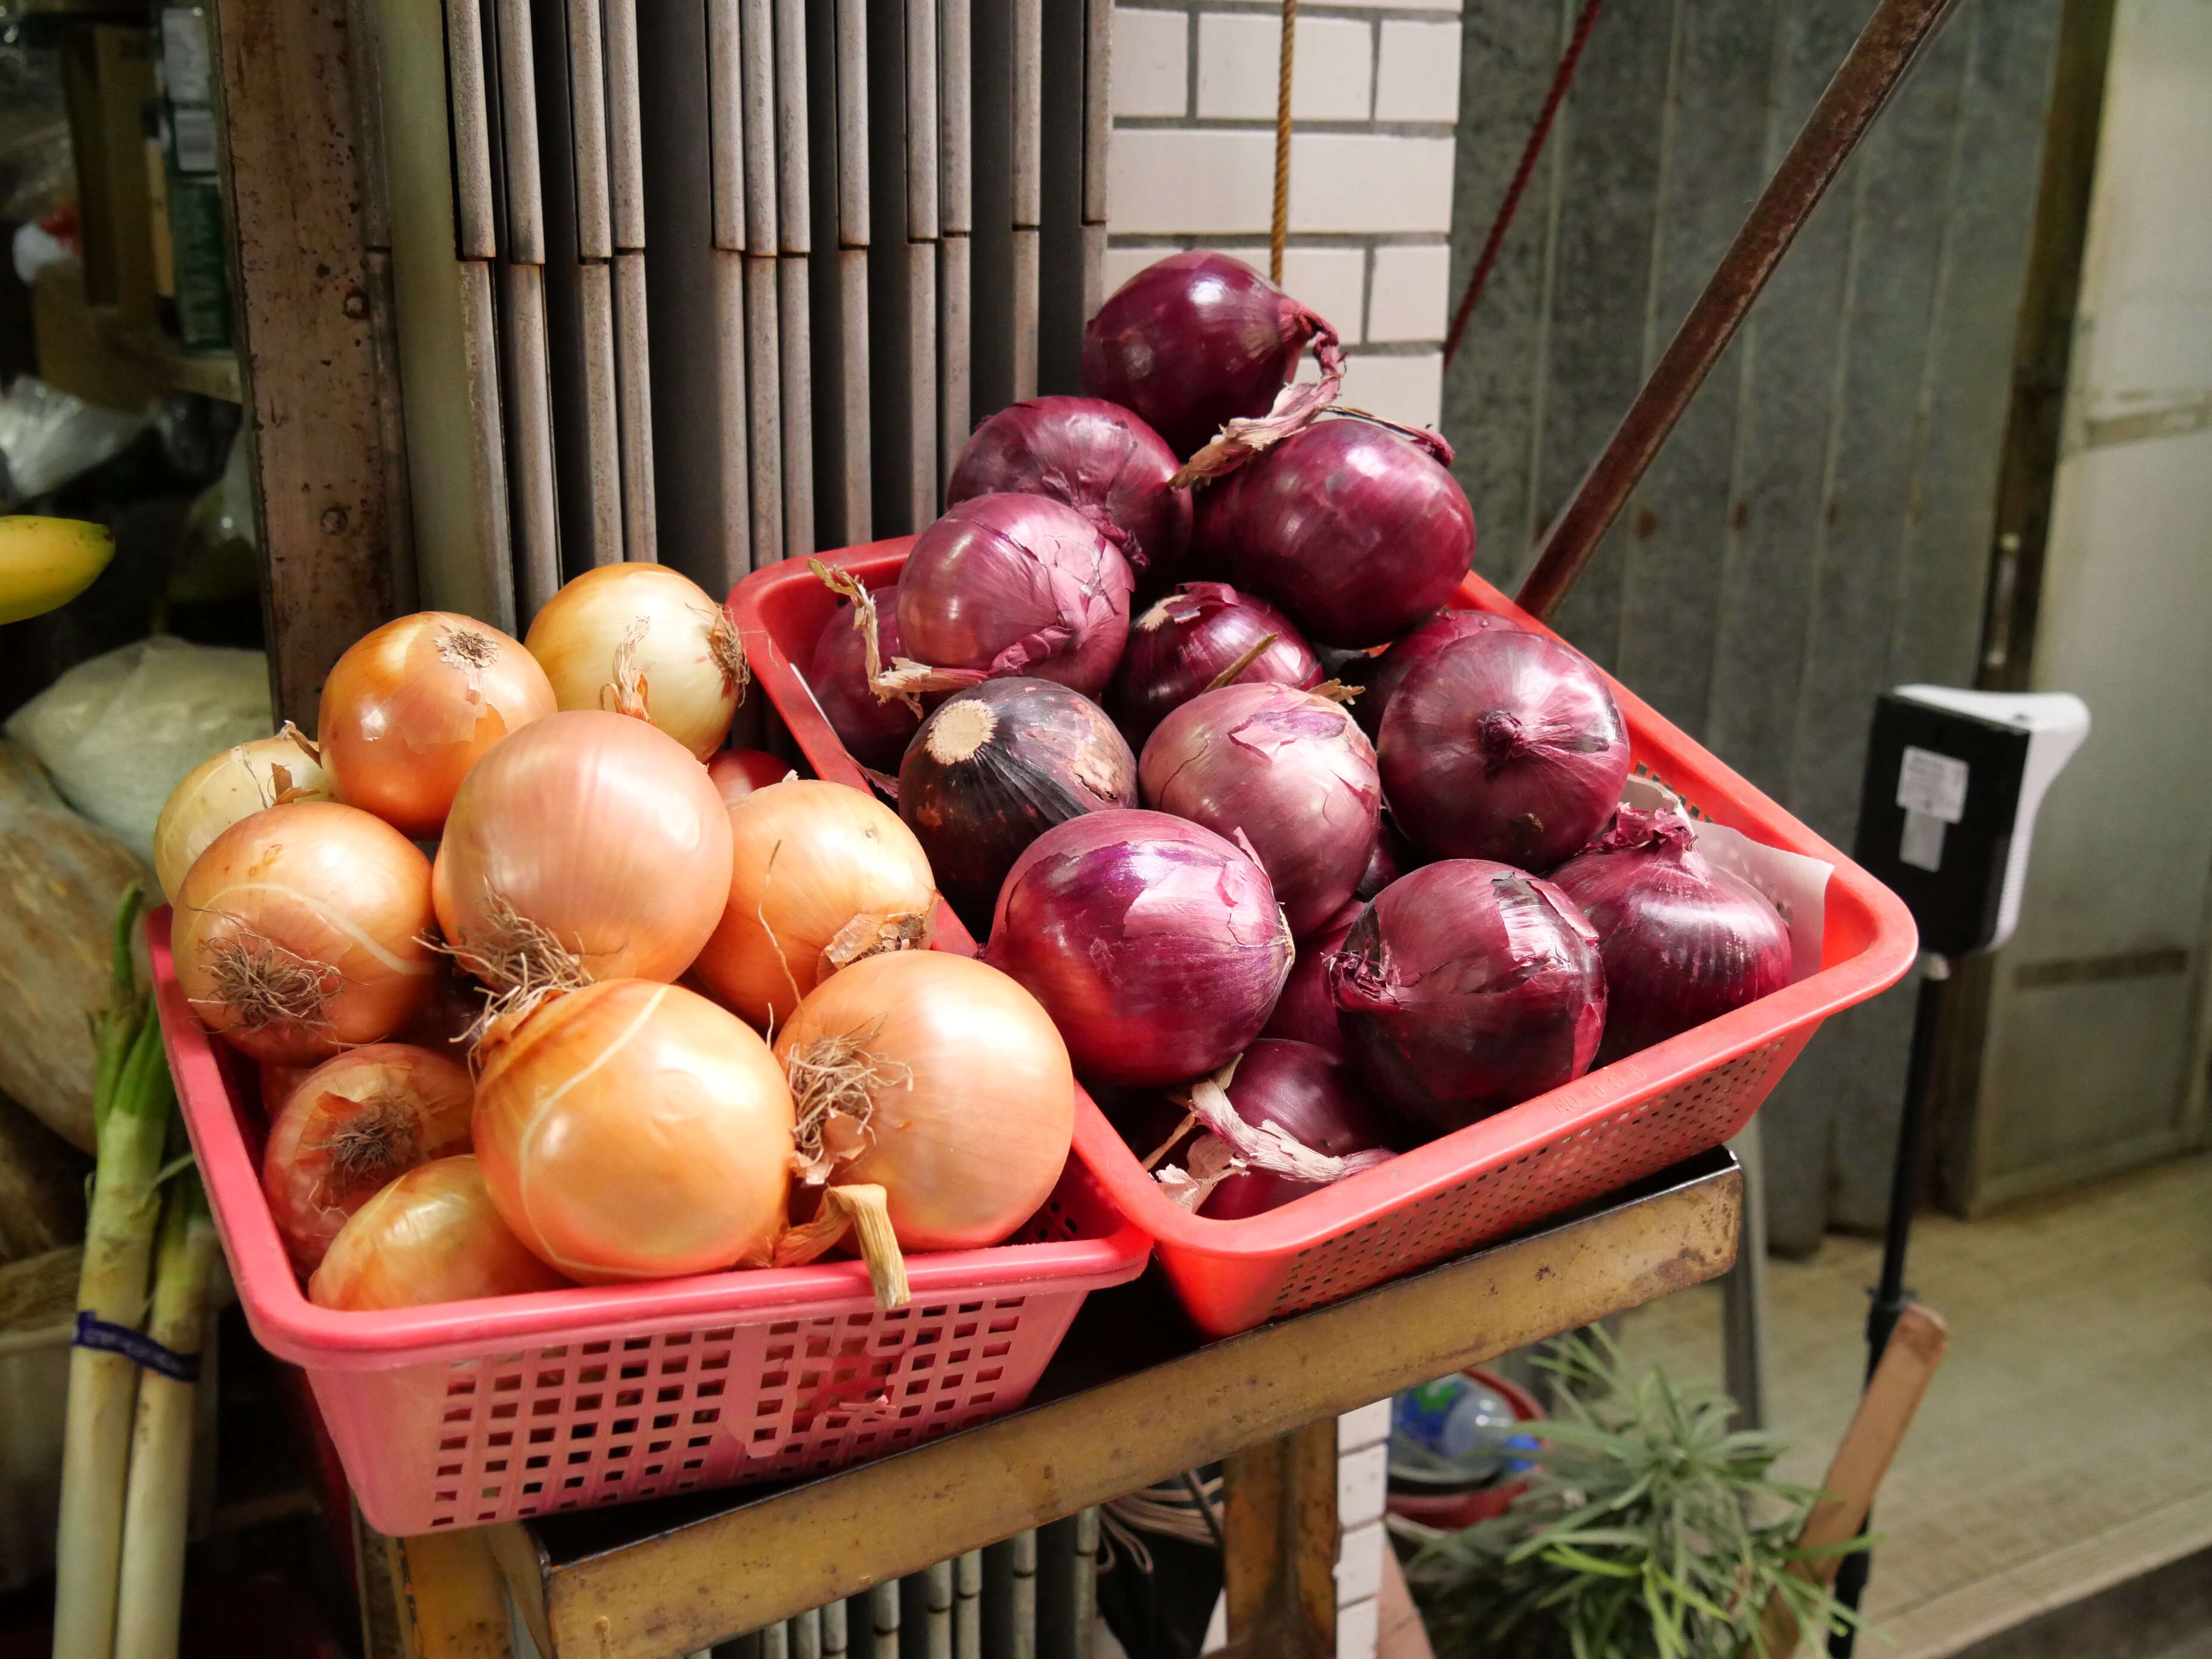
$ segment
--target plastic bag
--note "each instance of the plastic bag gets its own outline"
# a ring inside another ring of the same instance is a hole
[[[89,404],[27,374],[17,378],[0,399],[0,506],[12,510],[15,504],[42,495],[120,453],[147,426],[143,414],[128,414]]]
[[[159,635],[80,664],[14,714],[5,733],[36,755],[68,803],[150,862],[154,827],[169,793],[195,766],[224,747],[270,734],[274,727],[266,660],[260,653],[198,645]]]

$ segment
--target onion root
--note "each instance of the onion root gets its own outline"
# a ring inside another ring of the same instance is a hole
[[[285,1024],[311,1030],[328,1029],[325,1009],[338,992],[341,975],[330,964],[302,957],[258,933],[243,932],[204,942],[201,951],[218,995],[196,1003],[234,1011],[240,1025],[251,1031]]]
[[[863,1152],[872,1138],[870,1124],[878,1091],[912,1085],[912,1070],[902,1062],[878,1060],[867,1046],[881,1031],[880,1018],[866,1030],[826,1036],[796,1048],[786,1057],[785,1066],[797,1113],[793,1174],[810,1185],[821,1186],[838,1168]]]

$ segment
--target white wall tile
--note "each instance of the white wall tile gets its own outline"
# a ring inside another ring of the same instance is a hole
[[[1379,1595],[1382,1571],[1383,1551],[1388,1547],[1385,1524],[1380,1520],[1344,1530],[1334,1577],[1337,1598],[1340,1606]]]
[[[1375,100],[1375,118],[1379,121],[1457,121],[1461,64],[1461,27],[1458,23],[1388,20],[1381,23],[1381,42]]]
[[[1292,138],[1290,223],[1293,232],[1449,232],[1455,141],[1449,137],[1413,137],[1352,133],[1303,133]],[[1272,190],[1272,134],[1256,133],[1268,150],[1261,191],[1261,225],[1264,228]],[[1116,133],[1115,160],[1128,139],[1152,134]],[[1124,198],[1115,196],[1116,224],[1124,224]]]
[[[1346,404],[1381,415],[1402,424],[1434,428],[1440,419],[1442,361],[1441,352],[1412,356],[1352,356],[1349,357],[1340,397]]]
[[[1393,1398],[1388,1397],[1342,1414],[1339,1418],[1338,1443],[1340,1455],[1387,1440],[1391,1428]]]
[[[1339,1525],[1347,1529],[1380,1518],[1383,1511],[1387,1482],[1387,1444],[1378,1444],[1341,1457],[1338,1464]]]
[[[1267,233],[1272,212],[1273,134],[1263,131],[1122,129],[1113,133],[1109,159],[1112,228],[1121,233]],[[1450,141],[1444,141],[1448,195]]]
[[[1379,1602],[1371,1599],[1338,1609],[1336,1659],[1376,1659],[1379,1637]]]
[[[1266,15],[1206,13],[1200,15],[1197,113],[1201,118],[1272,119],[1275,117],[1279,78],[1280,28],[1278,18]],[[1294,120],[1364,120],[1369,118],[1374,29],[1370,24],[1355,20],[1302,17],[1297,27],[1293,66],[1292,110]]]
[[[1188,114],[1188,18],[1186,13],[1116,7],[1113,15],[1111,94],[1115,115],[1146,116],[1183,116]]]
[[[1447,244],[1432,245],[1383,246],[1376,249],[1364,336],[1370,342],[1440,341],[1448,322],[1449,249]]]

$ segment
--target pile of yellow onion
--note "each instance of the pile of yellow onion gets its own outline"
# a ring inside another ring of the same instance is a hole
[[[662,565],[599,568],[570,583],[538,614],[525,644],[469,617],[436,611],[399,618],[357,641],[327,679],[314,743],[291,731],[215,756],[178,788],[157,836],[179,981],[204,1026],[263,1065],[272,1121],[263,1173],[272,1215],[317,1304],[364,1310],[741,1268],[792,1267],[855,1243],[885,1306],[905,1297],[902,1251],[970,1249],[1006,1240],[1057,1182],[1072,1139],[1073,1081],[1065,1046],[1040,1005],[1009,977],[973,959],[929,950],[939,897],[923,849],[895,813],[860,790],[805,778],[763,752],[722,749],[746,679],[730,623],[702,589]],[[474,988],[457,1021],[456,980]]]

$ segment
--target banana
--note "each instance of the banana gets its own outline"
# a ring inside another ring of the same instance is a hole
[[[58,518],[20,515],[0,517],[0,624],[21,620],[56,609],[83,592],[107,565],[114,551],[112,534],[106,527],[93,523]]]

